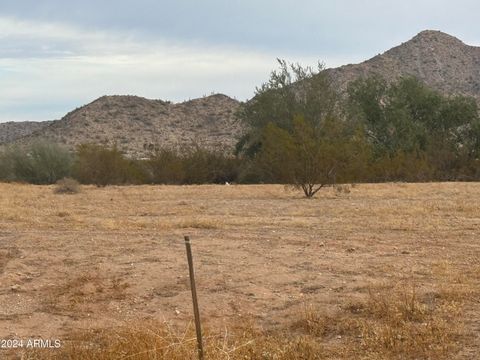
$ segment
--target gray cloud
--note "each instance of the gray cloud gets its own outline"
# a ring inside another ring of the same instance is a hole
[[[58,0],[24,0],[13,2],[1,2],[0,11],[4,14],[45,21],[67,22],[90,28],[142,32],[145,36],[178,39],[185,41],[195,40],[208,43],[241,45],[264,50],[295,52],[311,55],[324,52],[340,51],[344,53],[355,51],[372,51],[396,39],[405,39],[421,30],[433,27],[467,36],[480,35],[475,16],[480,8],[477,1],[467,0],[453,2],[449,0],[406,0],[402,1],[354,0],[321,1],[307,0],[296,2],[281,0],[235,0],[169,1],[147,0],[105,0],[101,1],[85,0],[75,3]]]
[[[80,105],[101,95],[127,93],[179,101],[215,91],[245,99],[253,95],[254,87],[266,79],[270,70],[276,66],[275,58],[279,57],[312,65],[319,59],[332,66],[364,60],[406,40],[425,29],[438,29],[452,34],[472,44],[480,44],[480,31],[476,17],[480,8],[476,1],[417,0],[391,1],[369,0],[341,0],[326,2],[307,0],[296,2],[280,0],[235,0],[169,1],[147,0],[114,0],[70,2],[57,0],[20,0],[0,2],[0,75],[2,79],[0,121],[57,118],[76,104]]]

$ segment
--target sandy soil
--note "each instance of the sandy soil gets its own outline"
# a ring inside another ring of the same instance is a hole
[[[480,183],[442,183],[438,184],[360,184],[351,189],[351,193],[338,193],[332,188],[325,189],[313,200],[304,199],[298,192],[288,192],[281,186],[187,186],[83,187],[82,193],[74,195],[53,195],[53,187],[0,183],[0,338],[38,337],[67,339],[72,330],[114,326],[130,320],[155,319],[182,325],[192,320],[191,299],[183,235],[191,235],[201,313],[206,326],[218,327],[248,317],[267,328],[283,324],[311,304],[332,312],[340,305],[365,296],[370,286],[407,281],[413,283],[424,293],[436,287],[448,287],[462,278],[472,291],[466,302],[463,320],[470,338],[470,352],[480,349],[480,315],[478,293],[480,286]]]

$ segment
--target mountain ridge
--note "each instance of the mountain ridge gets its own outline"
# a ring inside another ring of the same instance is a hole
[[[109,146],[115,146],[130,157],[145,157],[157,148],[177,148],[198,144],[211,149],[233,148],[236,140],[243,132],[243,125],[236,119],[235,114],[240,102],[221,93],[177,103],[160,100],[154,100],[132,95],[115,95],[103,96],[66,114],[61,120],[54,121],[10,142],[24,144],[33,141],[38,138],[44,138],[64,145],[71,149],[82,143],[96,143]]]

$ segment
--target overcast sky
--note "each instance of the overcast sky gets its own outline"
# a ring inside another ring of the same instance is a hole
[[[275,0],[179,0],[173,1],[151,0],[88,0],[76,1],[54,0],[0,0],[0,122],[6,121],[58,119],[71,110],[103,95],[129,94],[177,102],[219,92],[244,101],[253,95],[255,87],[267,79],[270,71],[276,67],[276,57],[312,66],[319,60],[331,67],[363,61],[409,39],[422,30],[431,29],[447,32],[472,45],[480,45],[479,2],[472,0],[405,0],[401,1],[353,0],[319,1],[307,0],[291,1]]]

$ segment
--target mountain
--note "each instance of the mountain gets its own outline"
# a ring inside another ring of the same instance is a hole
[[[218,94],[176,104],[159,100],[150,100],[135,96],[105,96],[67,114],[60,120],[42,123],[12,123],[0,124],[0,145],[13,142],[26,143],[38,138],[45,138],[65,144],[70,148],[82,143],[117,144],[118,148],[133,157],[145,157],[155,147],[179,147],[195,143],[210,148],[222,147],[231,150],[246,128],[234,116],[241,103],[224,95]],[[381,54],[359,64],[352,64],[325,70],[331,76],[336,88],[345,93],[349,82],[359,77],[378,74],[391,82],[401,76],[415,76],[433,88],[445,94],[460,94],[474,96],[480,104],[480,48],[464,44],[461,40],[439,31],[426,30],[420,33],[410,40]]]
[[[235,114],[240,104],[238,101],[221,94],[217,94],[176,104],[159,100],[152,100],[135,96],[104,96],[67,114],[60,120],[52,122],[33,131],[20,139],[16,138],[16,142],[27,143],[39,138],[43,138],[63,144],[72,150],[77,144],[88,143],[96,143],[111,146],[115,144],[123,152],[129,156],[139,158],[146,157],[153,150],[157,148],[176,148],[197,144],[207,148],[223,148],[232,149],[244,130],[242,124],[236,119]]]
[[[439,31],[426,30],[421,32],[409,41],[391,49],[360,64],[348,65],[326,70],[331,76],[337,88],[342,91],[346,90],[348,83],[357,78],[375,74],[380,75],[390,82],[401,76],[415,76],[431,87],[445,94],[460,94],[475,97],[480,103],[480,47],[466,45],[460,40],[452,36]]]

